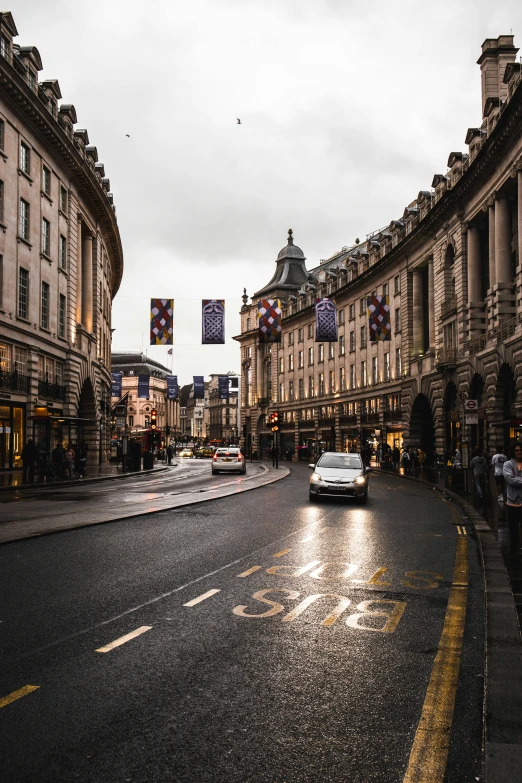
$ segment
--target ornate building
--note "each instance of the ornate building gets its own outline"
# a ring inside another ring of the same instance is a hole
[[[234,444],[238,442],[239,427],[238,416],[238,376],[234,373],[229,371],[229,397],[222,400],[219,395],[219,374],[210,374],[209,395],[209,421],[208,436],[210,440],[216,440]]]
[[[110,186],[95,146],[90,145],[87,130],[75,130],[76,110],[71,104],[58,104],[62,94],[57,80],[38,81],[38,74],[42,67],[41,56],[35,46],[19,46],[12,41],[18,35],[12,13],[0,13],[0,470],[21,467],[21,449],[28,436],[32,436],[41,448],[50,452],[57,442],[85,439],[89,446],[90,463],[108,459],[110,402],[111,304],[122,280],[123,255]]]
[[[420,446],[428,453],[454,447],[462,440],[484,447],[507,447],[522,423],[522,83],[512,35],[485,40],[478,63],[482,73],[482,121],[479,127],[469,128],[465,137],[467,151],[450,153],[446,173],[434,175],[431,188],[422,189],[398,218],[353,246],[347,246],[308,271],[303,253],[293,242],[292,233],[276,261],[276,271],[269,283],[254,295],[250,304],[245,293],[241,316],[242,395],[241,426],[244,443],[262,451],[271,441],[266,414],[277,407],[282,414],[281,445],[299,455],[299,449],[323,443],[328,449],[357,449],[368,442]],[[283,299],[283,338],[281,344],[257,345],[257,302],[262,296]],[[392,331],[390,341],[370,343],[366,299],[372,293],[389,295]],[[339,342],[315,343],[314,297],[334,295],[337,301]],[[463,399],[476,400],[478,412],[464,420]]]

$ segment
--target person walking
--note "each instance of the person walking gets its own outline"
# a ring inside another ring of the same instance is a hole
[[[404,449],[402,455],[402,465],[404,470],[404,474],[409,474],[410,470],[410,456],[407,450],[408,449]]]
[[[35,467],[35,463],[38,457],[38,451],[33,439],[29,438],[27,442],[24,446],[21,454],[23,465],[23,483],[34,483]]]
[[[399,472],[400,464],[400,451],[399,449],[396,445],[393,449],[393,467],[395,472]]]
[[[502,506],[504,502],[504,488],[505,482],[503,472],[503,466],[508,460],[507,456],[499,450],[493,450],[494,452],[491,461],[491,463],[494,469],[494,474],[498,497],[498,503]]]
[[[514,446],[512,452],[513,458],[503,463],[503,475],[506,483],[507,497],[506,504],[510,537],[510,552],[513,556],[518,550],[520,542],[520,528],[522,521],[522,441],[517,441]]]
[[[470,465],[472,469],[475,489],[475,496],[478,502],[481,504],[484,498],[485,482],[488,467],[486,459],[482,455],[479,449],[477,447],[473,452],[472,459]]]
[[[72,479],[74,474],[74,461],[75,455],[74,450],[71,443],[69,443],[66,450],[64,460],[64,468],[66,476],[70,479]]]
[[[86,478],[86,462],[88,447],[85,441],[83,441],[78,444],[77,449],[75,455],[75,469],[80,479]]]
[[[171,466],[173,454],[173,449],[171,445],[169,444],[166,449],[167,460],[167,464]]]
[[[54,471],[55,479],[60,480],[63,476],[63,472],[65,456],[65,450],[62,443],[57,443],[53,450],[52,457],[52,462]]]

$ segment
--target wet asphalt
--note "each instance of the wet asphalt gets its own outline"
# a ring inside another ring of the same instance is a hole
[[[470,572],[464,641],[445,782],[458,783],[482,780],[481,754],[484,671],[483,585],[479,553],[472,530],[443,499],[426,487],[383,475],[372,475],[368,506],[334,500],[312,505],[308,501],[309,469],[299,463],[285,480],[240,495],[99,526],[6,544],[0,547],[0,699],[30,684],[39,688],[0,709],[3,782],[28,781],[227,781],[387,783],[403,780],[441,636],[454,569],[457,537],[466,534]],[[95,651],[139,629],[140,634],[107,652]]]

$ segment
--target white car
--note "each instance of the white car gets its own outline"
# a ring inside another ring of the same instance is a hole
[[[314,470],[310,479],[309,498],[312,502],[328,496],[357,498],[361,503],[366,503],[368,495],[368,474],[372,468],[365,467],[359,454],[339,452],[324,452],[316,463],[308,466]]]
[[[246,473],[246,462],[244,457],[238,448],[217,448],[212,460],[212,474],[216,474],[222,471],[231,472],[238,472],[244,474]]]

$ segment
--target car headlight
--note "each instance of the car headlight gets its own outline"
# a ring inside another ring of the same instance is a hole
[[[311,477],[311,481],[320,481],[322,480],[321,475],[315,472],[314,472]]]
[[[355,478],[355,483],[360,485],[365,483],[366,481],[366,477],[364,476],[359,476]]]

